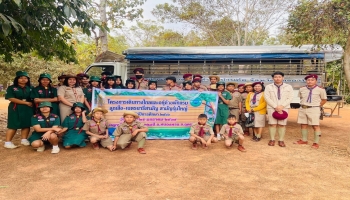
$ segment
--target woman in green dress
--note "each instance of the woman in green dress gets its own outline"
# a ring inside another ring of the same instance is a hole
[[[52,108],[52,113],[57,115],[61,114],[59,112],[59,107],[57,93],[57,88],[55,88],[51,85],[52,81],[50,74],[46,73],[42,73],[44,74],[40,74],[38,82],[39,82],[39,85],[32,90],[31,95],[31,97],[34,101],[36,109],[40,103],[45,101],[47,102],[51,102]]]
[[[17,148],[17,146],[12,143],[12,140],[17,130],[17,129],[21,129],[21,139],[22,137],[21,144],[29,147],[29,143],[27,139],[29,134],[31,123],[31,118],[34,114],[32,106],[34,104],[31,102],[30,95],[32,88],[30,83],[30,79],[27,72],[21,71],[16,71],[16,78],[13,80],[14,84],[8,87],[6,92],[5,99],[10,101],[8,108],[8,119],[7,124],[6,139],[4,147],[11,149]]]
[[[227,122],[227,118],[229,114],[229,110],[228,106],[229,102],[232,98],[231,94],[229,92],[225,91],[225,82],[224,82],[221,81],[216,83],[216,86],[219,98],[218,101],[218,107],[215,122],[215,128],[217,135],[218,140],[221,140],[220,134],[219,133],[222,125],[226,124]]]
[[[62,138],[63,142],[63,146],[67,149],[71,148],[73,146],[85,147],[86,146],[85,139],[87,139],[88,138],[86,133],[82,128],[87,120],[87,118],[85,114],[85,108],[83,104],[79,102],[75,103],[74,102],[72,109],[73,113],[65,118],[62,124],[63,129],[58,133],[60,134],[66,132],[63,136]]]

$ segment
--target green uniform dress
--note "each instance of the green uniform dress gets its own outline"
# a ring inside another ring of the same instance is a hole
[[[53,98],[57,97],[57,88],[52,87],[50,88],[45,89],[45,87],[41,86],[37,86],[32,90],[31,95],[30,94],[31,99],[38,98]],[[51,102],[52,108],[52,113],[57,115],[61,114],[59,112],[59,106],[58,102]],[[36,109],[38,105],[35,105]]]
[[[85,96],[85,97],[87,100],[91,108],[92,102],[92,98],[93,88],[92,86],[88,86],[90,87],[83,88],[83,92]],[[88,110],[87,106],[84,105],[85,110],[86,108],[87,113],[89,113],[89,108]]]
[[[33,116],[34,112],[33,113],[33,108],[26,105],[13,103],[11,101],[8,107],[8,117],[7,128],[10,129],[16,129],[29,128],[31,125],[31,117]],[[32,88],[33,87],[27,86],[23,88],[16,86],[13,85],[8,87],[6,92],[5,99],[15,98],[21,100],[27,101],[31,101],[30,95]]]
[[[84,125],[83,121],[81,116],[77,117],[75,114],[71,114],[65,118],[62,124],[63,129],[64,128],[68,128],[67,132],[64,135],[62,139],[63,139],[63,146],[69,146],[76,145],[80,147],[84,147],[86,146],[85,139],[89,138],[88,137],[84,129],[83,131],[82,128]]]
[[[219,98],[218,103],[218,107],[215,122],[214,124],[220,124],[222,125],[227,123],[227,118],[229,114],[229,109],[228,105],[224,103],[220,97]],[[228,92],[223,90],[222,95],[226,100],[231,100],[232,98],[231,94]]]
[[[41,128],[51,128],[54,126],[60,126],[60,119],[58,115],[51,113],[50,114],[46,119],[44,115],[38,114],[34,115],[31,119],[31,126],[40,125]],[[31,136],[27,140],[31,143],[36,140],[40,140],[42,139],[42,135],[46,132],[39,132],[33,131]]]

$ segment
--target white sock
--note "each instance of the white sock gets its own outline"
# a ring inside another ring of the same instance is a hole
[[[29,141],[26,139],[21,139],[22,143],[23,142]]]
[[[53,149],[59,148],[58,145],[53,145]]]
[[[9,142],[5,142],[6,146],[7,145],[13,144],[12,143],[10,140]]]

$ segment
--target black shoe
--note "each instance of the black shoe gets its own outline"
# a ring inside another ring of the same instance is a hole
[[[258,142],[262,139],[261,138],[257,138],[257,137],[253,140],[256,142]]]

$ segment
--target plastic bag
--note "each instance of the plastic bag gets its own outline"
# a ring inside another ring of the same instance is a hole
[[[254,123],[255,117],[254,113],[249,113],[249,116],[247,117],[245,126],[248,127],[254,127]]]

